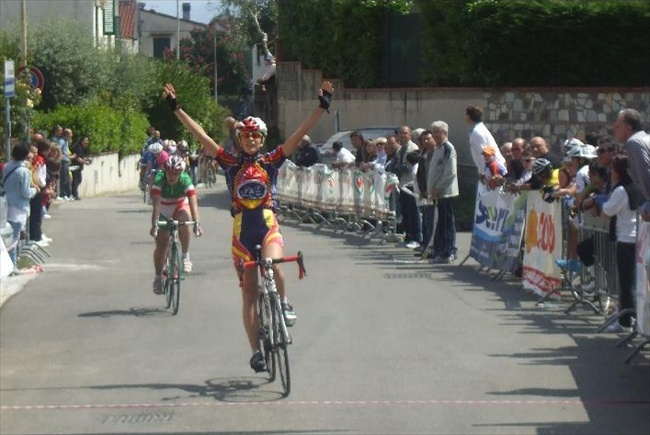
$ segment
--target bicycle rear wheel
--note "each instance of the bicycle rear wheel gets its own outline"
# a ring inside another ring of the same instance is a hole
[[[276,375],[275,368],[273,365],[272,340],[272,320],[270,300],[268,295],[261,293],[261,288],[258,299],[258,313],[260,332],[260,347],[264,355],[267,368],[271,383],[275,380]]]
[[[172,314],[176,315],[179,308],[181,284],[182,263],[181,252],[177,243],[172,243],[170,249],[171,267],[168,271],[170,283],[171,303]]]
[[[282,311],[279,295],[274,293],[271,300],[272,309],[273,337],[274,341],[273,346],[273,352],[274,356],[273,369],[279,372],[281,381],[283,388],[283,396],[286,397],[290,394],[291,388],[290,368],[288,352],[289,339],[287,330]]]

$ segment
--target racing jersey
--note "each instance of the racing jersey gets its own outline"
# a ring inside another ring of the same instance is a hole
[[[258,209],[276,209],[276,182],[279,169],[285,161],[286,157],[283,152],[284,147],[280,146],[273,151],[263,154],[259,153],[254,156],[236,155],[221,147],[215,157],[220,167],[225,171],[231,193],[231,211],[233,215],[242,211]]]
[[[196,193],[195,188],[188,173],[184,172],[180,174],[178,182],[171,186],[167,181],[167,180],[165,171],[159,171],[155,176],[151,190],[151,196],[161,196],[161,205],[167,205],[178,204],[187,200],[187,198],[195,195]]]

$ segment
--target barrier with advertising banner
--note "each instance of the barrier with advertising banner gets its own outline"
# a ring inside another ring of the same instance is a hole
[[[476,260],[481,266],[513,273],[518,268],[522,237],[526,214],[527,194],[513,195],[494,190],[490,191],[484,190],[479,190],[475,207],[475,217],[469,255]]]
[[[638,226],[637,238],[636,273],[636,300],[637,322],[637,328],[639,332],[645,335],[650,335],[650,223],[644,222],[640,222]]]
[[[395,192],[398,183],[397,176],[379,171],[372,171],[366,172],[355,169],[334,170],[322,164],[317,164],[311,167],[298,167],[292,161],[287,161],[280,169],[277,181],[277,197],[281,204],[307,209],[306,215],[334,214],[347,216],[351,221],[361,221],[365,219],[391,221],[395,221],[395,213],[390,206],[390,198]],[[343,218],[336,216],[334,220],[339,221]]]
[[[530,192],[527,199],[526,218],[526,224],[524,240],[523,281],[523,287],[544,296],[550,292],[557,292],[561,284],[561,272],[554,260],[562,257],[561,204],[557,201],[551,203],[545,202],[539,192]]]

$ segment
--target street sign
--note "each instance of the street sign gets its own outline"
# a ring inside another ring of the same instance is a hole
[[[13,60],[5,60],[4,65],[4,97],[8,99],[15,96],[15,79],[14,68],[15,68]]]
[[[25,70],[29,74],[29,78],[32,88],[37,88],[42,90],[44,86],[44,80],[42,72],[38,68],[31,66],[27,67],[20,67],[18,70],[18,75],[21,75]]]

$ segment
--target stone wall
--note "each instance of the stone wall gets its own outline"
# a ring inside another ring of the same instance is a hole
[[[442,119],[450,125],[450,139],[458,150],[460,164],[472,165],[472,161],[468,148],[468,128],[464,114],[467,105],[473,104],[484,108],[484,119],[499,144],[519,136],[529,139],[537,134],[543,136],[557,153],[566,138],[574,136],[584,140],[585,132],[608,132],[620,108],[631,107],[641,111],[646,127],[650,127],[650,88],[620,89],[606,88],[568,89],[545,89],[526,88],[491,90],[475,88],[446,88],[346,89],[340,80],[331,80],[336,89],[329,116],[324,116],[309,134],[315,142],[323,142],[336,131],[372,126],[397,126],[406,124],[412,127],[429,127],[432,121]],[[278,124],[282,137],[288,136],[307,118],[317,104],[315,93],[323,78],[322,71],[302,69],[297,62],[279,62],[278,67]]]

